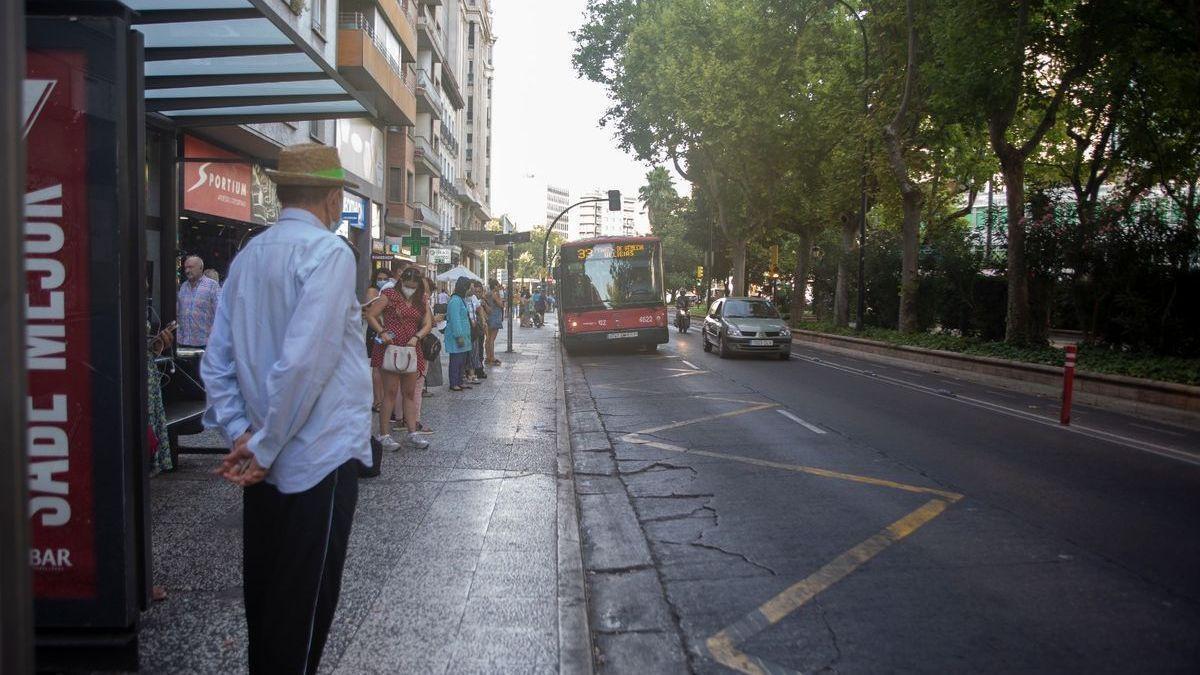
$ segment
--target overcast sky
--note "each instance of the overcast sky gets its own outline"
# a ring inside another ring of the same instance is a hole
[[[524,229],[545,222],[545,187],[547,183],[570,188],[572,199],[586,190],[615,188],[634,198],[649,167],[618,149],[610,129],[599,127],[599,120],[608,106],[603,87],[577,77],[571,63],[574,42],[569,33],[581,26],[586,0],[492,0],[495,33],[499,39],[494,48],[492,194],[492,215],[506,214]]]

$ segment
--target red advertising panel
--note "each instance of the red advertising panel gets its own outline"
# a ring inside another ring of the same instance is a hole
[[[185,136],[184,145],[185,164],[183,184],[183,208],[188,210],[246,222],[252,221],[251,188],[253,179],[251,165],[243,162],[228,162],[220,160],[239,160],[239,156],[194,137]]]
[[[88,209],[88,109],[86,58],[81,51],[30,51],[27,55],[26,105],[27,181],[25,203],[25,262],[27,273],[27,321],[29,508],[32,541],[30,557],[35,593],[38,598],[91,599],[97,595],[96,514],[93,473],[94,432],[91,327],[91,225]]]

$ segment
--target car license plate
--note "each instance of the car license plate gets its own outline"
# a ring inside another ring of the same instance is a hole
[[[774,344],[772,340],[751,340],[750,343],[751,346],[771,346]]]
[[[631,332],[627,332],[611,333],[607,334],[607,339],[612,339],[635,338],[639,334],[635,331]]]

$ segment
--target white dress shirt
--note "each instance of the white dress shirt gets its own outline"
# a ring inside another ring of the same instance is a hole
[[[353,457],[371,466],[370,439],[372,387],[368,364],[361,356],[364,339],[359,303],[355,295],[355,260],[349,247],[306,210],[285,207],[277,223],[256,237],[236,256],[229,273],[201,367],[208,403],[204,418],[205,426],[220,428],[230,442],[249,429],[253,433],[248,445],[261,466],[268,469],[266,481],[285,493],[304,492]]]

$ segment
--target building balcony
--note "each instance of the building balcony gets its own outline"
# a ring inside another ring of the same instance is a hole
[[[445,39],[440,25],[433,19],[422,14],[418,19],[418,46],[420,50],[431,51],[433,63],[441,63],[445,61]]]
[[[436,88],[428,71],[424,69],[417,69],[416,77],[417,111],[429,113],[439,120],[445,119],[445,114]]]
[[[427,231],[435,233],[440,236],[442,229],[442,222],[441,215],[427,204],[420,202],[415,202],[411,204],[414,210],[414,217],[415,225],[424,227]]]
[[[454,153],[457,154],[459,148],[459,144],[457,139],[454,135],[450,126],[446,124],[440,125],[439,133],[442,143]]]
[[[441,168],[436,139],[431,142],[427,137],[415,135],[412,138],[414,145],[414,162],[418,174],[441,176]]]
[[[382,120],[395,126],[415,126],[417,106],[414,90],[404,79],[404,68],[384,51],[381,40],[377,39],[370,21],[361,13],[339,13],[337,45],[337,64],[339,73],[357,89],[372,98]]]
[[[460,178],[456,183],[455,188],[463,202],[469,206],[474,207],[481,204],[480,200],[472,184],[469,183]]]
[[[455,110],[461,110],[465,104],[461,87],[458,81],[455,72],[448,61],[442,65],[441,71],[442,77],[442,86],[451,104]]]
[[[416,33],[417,19],[415,0],[380,1],[376,3],[388,24],[392,27],[394,33],[402,48],[402,62],[407,63],[415,62],[418,48],[418,42]]]
[[[447,178],[443,175],[440,179],[440,193],[443,198],[448,198],[456,202],[463,200],[466,196],[460,193],[455,183]]]

